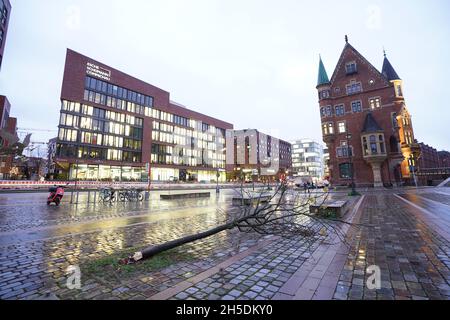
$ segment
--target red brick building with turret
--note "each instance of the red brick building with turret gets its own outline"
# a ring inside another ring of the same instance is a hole
[[[353,181],[358,186],[373,186],[378,187],[392,185],[401,185],[405,183],[412,183],[411,169],[416,167],[420,149],[415,140],[410,114],[407,109],[403,90],[403,82],[385,55],[381,73],[351,45],[346,36],[346,44],[331,79],[328,78],[322,59],[320,58],[318,83],[317,87],[319,99],[323,138],[330,152],[329,168],[332,185],[350,185]]]

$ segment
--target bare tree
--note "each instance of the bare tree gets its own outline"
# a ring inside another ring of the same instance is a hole
[[[200,233],[186,236],[178,239],[144,249],[127,258],[120,261],[124,264],[132,264],[150,258],[155,255],[191,242],[203,239],[227,230],[237,229],[241,232],[252,232],[262,235],[274,235],[286,238],[302,238],[306,240],[320,239],[324,241],[331,235],[336,235],[339,240],[345,242],[345,235],[341,228],[343,224],[350,224],[342,220],[327,217],[321,214],[310,214],[310,204],[325,208],[329,194],[324,192],[302,193],[289,188],[283,183],[272,190],[266,186],[255,192],[243,188],[235,189],[237,205],[228,210],[219,209],[224,218],[222,223],[216,227]]]

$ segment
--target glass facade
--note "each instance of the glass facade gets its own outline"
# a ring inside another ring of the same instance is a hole
[[[304,139],[292,142],[292,164],[294,176],[301,177],[307,177],[311,179],[316,182],[322,179],[324,175],[323,150],[323,146],[318,143],[311,140]]]
[[[56,149],[56,158],[60,161],[68,163],[69,179],[101,181],[142,181],[148,179],[146,164],[150,163],[151,179],[157,181],[217,181],[217,171],[220,171],[219,181],[225,181],[226,150],[225,152],[225,130],[199,120],[185,117],[160,110],[154,107],[154,98],[86,75],[84,85],[84,96],[80,97],[80,102],[62,100]],[[145,129],[146,137],[144,138],[144,118],[151,118],[150,127]],[[143,158],[143,148],[149,155],[148,159]]]
[[[151,164],[173,165],[177,165],[193,167],[202,167],[218,169],[225,169],[226,156],[225,147],[225,130],[196,120],[183,118],[170,115],[170,120],[173,124],[177,118],[182,123],[188,124],[187,128],[176,125],[172,125],[157,121],[153,121]]]
[[[146,173],[145,168],[137,167],[115,166],[97,165],[75,164],[71,164],[69,172],[69,178],[72,180],[101,181],[110,182],[116,181],[133,182],[143,182],[147,181],[147,177]]]
[[[123,113],[115,112],[87,105],[63,100],[61,109],[57,149],[58,157],[77,158],[91,160],[105,160],[125,162],[141,163],[142,159],[143,125],[143,119]]]

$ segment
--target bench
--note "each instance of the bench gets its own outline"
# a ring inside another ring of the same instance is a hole
[[[338,201],[327,201],[321,205],[311,205],[310,208],[310,213],[318,215],[322,217],[333,218],[339,219],[345,216],[349,209],[348,201],[342,200]]]
[[[198,193],[194,193],[174,194],[162,194],[160,195],[160,199],[165,200],[187,199],[198,198],[208,198],[212,195],[211,194],[210,192],[199,192]]]
[[[255,205],[259,202],[261,203],[265,203],[269,202],[272,197],[272,194],[268,193],[255,193],[254,195],[246,194],[242,195],[244,196],[233,197],[232,201],[234,205],[241,205],[243,204],[248,206],[251,205]]]

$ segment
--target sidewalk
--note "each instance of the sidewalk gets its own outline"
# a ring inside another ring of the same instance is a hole
[[[231,259],[229,264],[219,271],[217,268],[207,271],[204,276],[190,280],[177,287],[171,288],[149,299],[161,299],[270,300],[362,300],[409,300],[450,299],[450,251],[449,242],[441,236],[419,216],[412,213],[414,208],[404,203],[392,194],[369,195],[364,197],[347,220],[368,226],[345,228],[348,245],[339,241],[329,244],[308,244],[282,239],[248,252],[248,256]],[[369,275],[367,268],[374,265],[381,269],[381,289],[369,290],[366,285]]]

